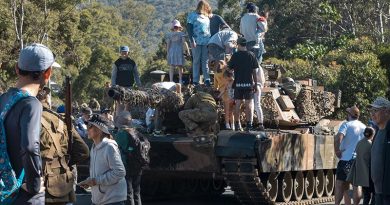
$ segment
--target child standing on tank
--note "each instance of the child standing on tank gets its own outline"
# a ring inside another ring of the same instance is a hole
[[[220,94],[219,97],[223,99],[224,108],[225,114],[225,125],[226,129],[230,129],[235,130],[234,119],[233,111],[234,107],[234,90],[232,87],[234,80],[234,76],[232,71],[225,70],[223,73],[223,77],[226,82],[225,85]]]
[[[183,29],[179,21],[175,19],[172,22],[171,32],[167,35],[166,39],[167,47],[167,59],[168,63],[171,67],[169,73],[169,77],[171,82],[173,82],[173,77],[175,68],[178,68],[179,79],[179,83],[182,83],[182,79],[183,67],[185,63],[184,54],[184,52],[189,53],[189,49],[187,44],[185,40],[185,33],[181,31]]]

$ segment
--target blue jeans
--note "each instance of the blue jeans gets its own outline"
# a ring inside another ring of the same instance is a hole
[[[254,48],[254,47],[256,43],[255,41],[250,41],[249,43],[248,41],[246,48],[247,46],[247,50],[252,51],[254,53],[257,60],[260,65],[262,61],[262,57],[263,59],[262,55],[266,52],[265,51],[264,45],[262,41],[259,44],[259,48]]]
[[[208,52],[207,45],[198,45],[194,48],[192,48],[193,60],[193,83],[195,84],[199,84],[200,78],[200,68],[202,68],[203,75],[205,83],[207,81],[209,82],[210,80],[208,64]]]

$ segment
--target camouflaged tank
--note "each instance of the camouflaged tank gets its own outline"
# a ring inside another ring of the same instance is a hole
[[[125,97],[121,98],[131,104],[135,110],[146,105],[154,104],[165,110],[163,125],[166,131],[164,135],[157,136],[152,134],[147,135],[152,147],[150,154],[151,159],[149,168],[144,171],[141,188],[144,199],[153,199],[173,197],[222,194],[228,185],[242,204],[311,204],[327,202],[334,200],[333,194],[335,182],[335,171],[337,160],[333,150],[334,136],[342,121],[327,120],[322,118],[332,113],[337,97],[333,94],[324,92],[321,87],[316,87],[309,84],[295,92],[293,88],[276,84],[279,72],[275,67],[268,67],[268,74],[270,81],[269,86],[263,89],[262,101],[266,127],[265,131],[238,132],[227,130],[217,132],[215,142],[208,144],[195,143],[192,138],[187,137],[185,130],[177,115],[184,101],[175,99],[180,96],[175,94],[155,95],[148,91],[130,91],[118,88],[116,93]],[[159,102],[166,102],[163,107]],[[153,103],[153,99],[161,99],[157,101]]]

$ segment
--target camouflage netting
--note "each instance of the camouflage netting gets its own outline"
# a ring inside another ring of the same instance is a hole
[[[264,121],[275,121],[278,116],[277,106],[278,108],[278,106],[273,98],[272,93],[265,93],[265,94],[261,99],[261,103],[264,119]]]
[[[117,86],[112,88],[122,95],[121,100],[127,102],[131,109],[135,109],[145,107],[153,107],[158,109],[163,112],[170,112],[179,110],[184,104],[183,96],[181,95],[166,89],[153,88],[149,88],[142,90],[136,90],[128,89],[121,87]]]
[[[314,90],[311,88],[303,88],[297,97],[295,103],[296,110],[298,115],[302,121],[312,124],[319,122],[323,117],[331,115],[334,111],[335,95],[330,92]]]

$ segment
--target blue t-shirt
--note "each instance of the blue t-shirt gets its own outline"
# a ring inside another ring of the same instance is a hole
[[[40,173],[42,173],[42,162],[40,152],[40,134],[41,124],[42,106],[36,97],[30,96],[19,101],[10,109],[6,116],[4,124],[6,133],[8,154],[9,154],[11,164],[17,176],[20,174],[23,168],[25,171],[25,176],[24,181],[30,194],[38,194],[40,187]],[[0,96],[0,109],[3,110],[5,105],[9,100],[19,89],[11,88],[7,92]]]
[[[341,142],[339,150],[342,151],[342,155],[340,159],[341,160],[347,161],[351,160],[354,156],[354,152],[357,144],[364,136],[363,134],[364,130],[366,127],[363,123],[358,120],[353,120],[345,122],[340,126],[340,127],[338,132],[343,134],[345,136],[344,137]]]
[[[206,16],[199,14],[196,12],[192,12],[188,15],[187,20],[187,24],[191,24],[193,27],[193,35],[192,37],[197,45],[207,45],[211,35],[210,34],[210,19]]]

